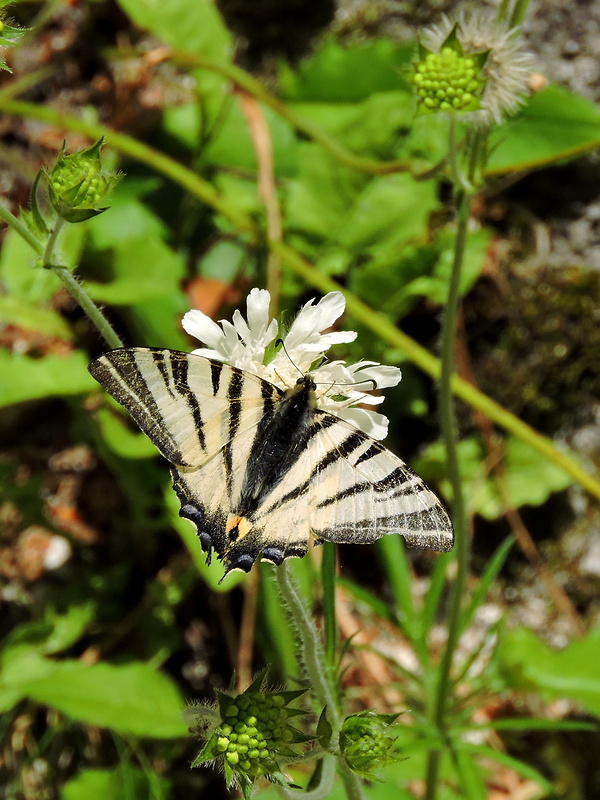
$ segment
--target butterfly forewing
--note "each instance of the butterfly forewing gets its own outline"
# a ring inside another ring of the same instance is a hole
[[[373,439],[337,417],[317,409],[313,381],[307,376],[285,392],[256,376],[214,360],[170,350],[144,348],[113,350],[90,364],[90,372],[131,415],[171,464],[174,486],[182,506],[180,514],[196,524],[202,547],[210,554],[213,548],[228,570],[239,568],[248,571],[258,556],[280,564],[288,556],[304,556],[312,536],[318,541],[370,543],[386,534],[400,533],[409,545],[444,551],[452,547],[452,528],[447,515],[437,498],[402,461]]]
[[[151,439],[165,458],[175,465],[194,468],[202,465],[226,448],[235,438],[237,454],[245,449],[247,457],[257,427],[282,393],[278,388],[257,377],[216,361],[173,350],[149,348],[124,348],[111,351],[92,362],[89,369],[94,378],[99,381],[116,400],[127,409],[139,426]],[[248,436],[248,445],[244,448],[244,436]]]

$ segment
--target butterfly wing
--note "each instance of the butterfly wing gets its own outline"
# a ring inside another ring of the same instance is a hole
[[[317,420],[323,426],[320,435],[315,440],[316,446],[312,449],[314,484],[310,516],[311,530],[316,539],[342,543],[371,543],[387,534],[401,534],[409,547],[446,551],[451,550],[453,543],[452,524],[440,501],[415,472],[383,445],[344,421],[322,412],[317,412]]]
[[[252,561],[259,555],[278,564],[290,556],[300,557],[306,554],[311,538],[339,543],[371,543],[387,534],[401,534],[409,546],[440,551],[451,550],[453,542],[452,525],[440,501],[408,466],[378,442],[334,415],[314,409],[305,427],[302,438],[303,452],[276,487],[265,496],[253,515],[253,534],[228,547],[228,558],[234,561],[245,552]]]
[[[129,413],[170,463],[174,486],[182,505],[180,514],[196,524],[202,547],[210,553],[212,547],[221,555],[228,544],[227,523],[230,510],[235,507],[254,441],[274,414],[282,394],[278,388],[256,376],[217,361],[173,350],[149,348],[124,348],[108,352],[90,364],[89,371]]]
[[[195,523],[203,549],[210,553],[213,548],[225,564],[226,572],[238,568],[248,571],[259,555],[279,565],[288,556],[304,556],[312,538],[337,542],[371,542],[388,533],[401,533],[409,545],[447,551],[452,545],[451,523],[437,498],[402,461],[374,440],[333,415],[314,409],[313,385],[309,377],[285,393],[263,379],[217,361],[172,350],[148,348],[126,348],[109,352],[90,364],[90,372],[131,415],[171,464],[174,486],[182,506],[180,514]]]
[[[301,556],[306,553],[311,536],[317,540],[341,543],[367,544],[391,533],[401,534],[409,546],[441,551],[451,550],[453,542],[452,523],[438,498],[408,466],[381,444],[353,426],[333,415],[316,410],[306,430],[306,452],[274,492],[267,496],[255,516],[256,524],[262,527],[264,540],[269,542],[271,552],[279,552],[281,561],[290,555]]]
[[[238,456],[247,457],[258,426],[268,418],[282,392],[276,387],[258,377],[218,361],[173,350],[153,348],[124,348],[108,352],[88,365],[90,373],[130,414],[167,460],[177,467],[189,469],[197,468],[221,455],[226,482],[232,483],[234,470],[228,462],[234,439]]]

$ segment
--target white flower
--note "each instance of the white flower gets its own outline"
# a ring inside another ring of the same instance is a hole
[[[349,365],[342,361],[320,363],[326,352],[332,345],[353,342],[356,338],[356,332],[321,332],[332,327],[345,310],[345,300],[341,292],[331,292],[316,303],[313,299],[303,306],[283,339],[283,344],[273,358],[265,364],[267,350],[280,333],[277,321],[269,318],[269,291],[254,288],[249,294],[247,300],[247,322],[238,311],[234,312],[232,323],[222,320],[217,324],[201,311],[193,310],[186,313],[182,322],[185,331],[208,346],[192,351],[196,354],[216,359],[253,373],[286,390],[295,387],[299,377],[309,372],[316,385],[317,406],[348,421],[374,438],[383,439],[387,433],[388,421],[386,417],[370,409],[360,408],[356,405],[379,405],[384,397],[368,394],[372,390],[395,386],[402,377],[398,368],[366,360]]]

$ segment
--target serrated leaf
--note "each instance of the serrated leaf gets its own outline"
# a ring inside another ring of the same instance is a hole
[[[508,437],[503,444],[503,492],[509,505],[515,509],[524,505],[542,505],[553,492],[562,491],[573,483],[573,479],[547,458],[516,438]],[[488,453],[482,442],[474,438],[468,438],[461,441],[458,448],[462,479],[471,512],[480,513],[485,519],[496,519],[504,514],[504,500],[495,477],[490,474],[487,462]],[[417,464],[418,471],[432,475],[431,464],[427,466],[429,460],[442,464],[444,460],[443,447],[439,442],[429,448]],[[450,487],[446,479],[441,480],[445,494],[450,495]]]
[[[302,101],[349,102],[353,103],[368,98],[378,92],[395,91],[402,81],[401,68],[409,63],[413,52],[412,45],[399,43],[383,38],[348,46],[342,45],[332,37],[324,41],[323,45],[312,55],[303,60],[294,71],[281,61],[279,81],[280,89],[288,100]]]

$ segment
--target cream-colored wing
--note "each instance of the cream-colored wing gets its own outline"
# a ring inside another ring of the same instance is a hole
[[[440,551],[449,551],[453,544],[453,533],[450,519],[437,497],[405,463],[382,445],[348,423],[325,413],[316,412],[315,418],[322,426],[320,435],[316,436],[309,451],[313,465],[311,475],[310,527],[315,538],[340,543],[370,543],[387,534],[401,534],[409,546]]]
[[[150,348],[125,348],[111,351],[92,362],[89,367],[91,373],[119,403],[126,408],[142,430],[147,434],[165,458],[175,466],[189,468],[199,467],[221,453],[223,478],[230,486],[234,479],[234,460],[246,461],[258,430],[269,418],[282,394],[278,388],[256,376],[217,361],[173,350]],[[231,442],[236,439],[236,457],[232,454]]]

